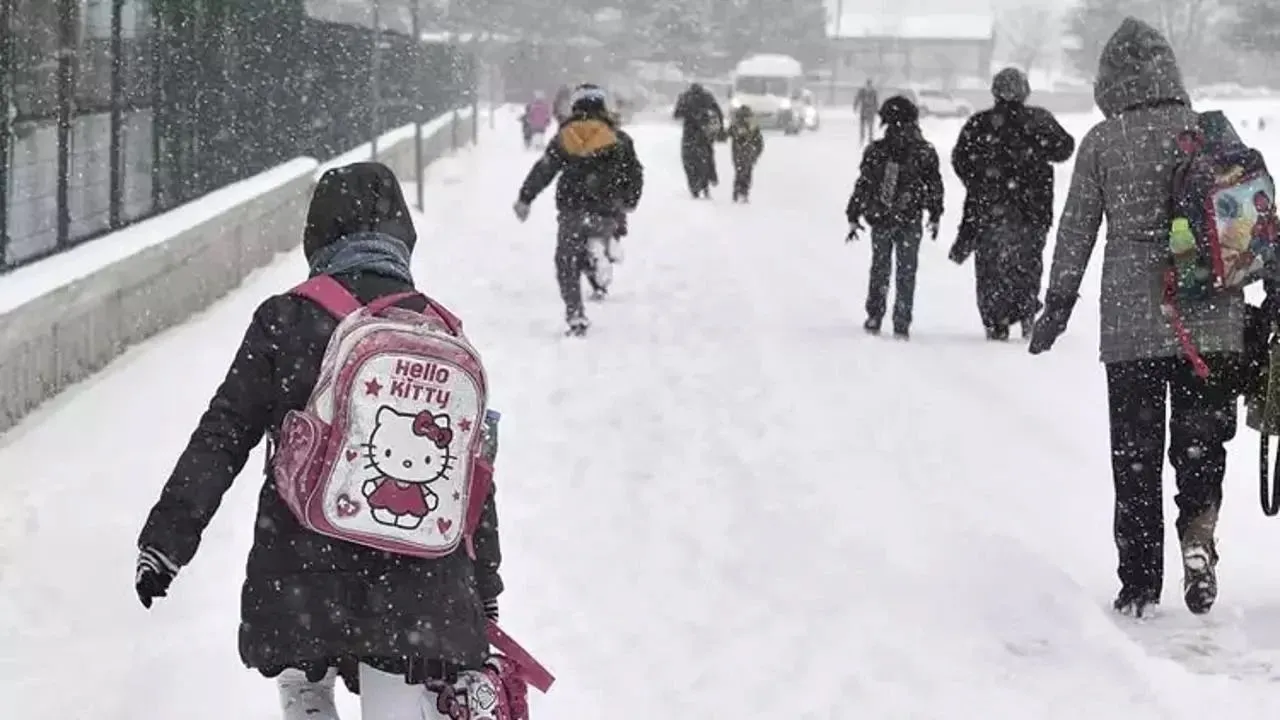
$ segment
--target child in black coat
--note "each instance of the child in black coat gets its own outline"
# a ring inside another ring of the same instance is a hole
[[[735,172],[733,191],[733,201],[747,202],[753,182],[753,170],[764,149],[764,140],[763,135],[751,109],[745,105],[734,111],[731,124],[728,130],[731,147],[731,156]]]
[[[901,339],[908,339],[912,315],[919,247],[922,236],[921,217],[926,214],[931,237],[936,240],[939,221],[943,211],[943,188],[937,151],[923,137],[918,124],[919,113],[916,105],[906,98],[895,96],[885,101],[880,110],[880,117],[885,129],[884,137],[873,142],[864,152],[858,180],[846,210],[851,229],[849,240],[856,239],[863,217],[871,224],[873,255],[866,307],[867,318],[863,327],[869,332],[878,334],[886,308],[891,265],[895,255],[897,263],[895,304],[893,314],[894,334]]]

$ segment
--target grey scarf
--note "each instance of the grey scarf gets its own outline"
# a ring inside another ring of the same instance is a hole
[[[400,280],[412,286],[413,281],[410,265],[410,249],[404,242],[390,235],[376,232],[360,232],[345,237],[316,251],[310,259],[311,276],[324,275],[334,275],[353,272],[368,272]]]

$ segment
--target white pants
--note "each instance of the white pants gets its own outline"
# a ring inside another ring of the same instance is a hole
[[[421,685],[406,684],[402,675],[385,673],[362,664],[359,668],[361,720],[450,720],[436,710],[436,693]],[[284,720],[340,720],[334,701],[334,691],[337,672],[331,669],[327,676],[317,682],[309,682],[301,671],[288,668],[277,679]],[[466,682],[472,704],[477,710],[472,716],[478,720],[485,715],[479,708],[488,707],[490,703],[485,697],[485,690],[471,682]],[[487,684],[478,673],[464,673],[468,680]]]

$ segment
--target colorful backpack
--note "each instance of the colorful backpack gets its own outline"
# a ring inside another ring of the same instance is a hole
[[[492,483],[493,464],[482,455],[488,386],[482,361],[462,333],[460,321],[437,303],[412,291],[384,297],[365,306],[331,276],[317,276],[290,291],[318,304],[339,320],[322,360],[320,376],[304,409],[287,412],[270,462],[277,490],[302,525],[320,534],[385,551],[426,558],[446,557],[463,544],[472,555],[471,539]],[[423,314],[395,306],[409,297],[422,297],[427,304]]]
[[[1221,290],[1238,289],[1276,274],[1278,260],[1276,198],[1275,184],[1261,153],[1243,143],[1221,111],[1201,113],[1197,129],[1182,133],[1176,138],[1184,159],[1174,168],[1172,218],[1168,242],[1173,261],[1166,277],[1165,307],[1185,352],[1200,376],[1208,376],[1208,368],[1195,347],[1178,310],[1179,301],[1202,300]]]

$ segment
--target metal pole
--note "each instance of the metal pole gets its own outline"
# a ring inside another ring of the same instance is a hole
[[[418,80],[415,90],[415,102],[416,106],[415,121],[415,168],[417,203],[420,212],[425,210],[425,186],[423,148],[423,129],[422,124],[424,109],[422,101],[422,94],[425,84],[422,79],[422,73],[425,61],[420,26],[420,0],[415,0],[412,6],[412,34],[415,45],[415,76]]]
[[[9,170],[11,163],[12,114],[16,108],[12,90],[12,38],[8,30],[11,26],[12,0],[0,0],[0,43],[0,267],[7,266],[9,183]]]
[[[109,226],[114,229],[120,226],[123,214],[124,180],[123,159],[123,80],[124,54],[122,37],[124,0],[113,0],[111,7],[112,14],[111,25],[110,131],[109,142],[109,163],[110,167],[109,190]]]
[[[836,14],[834,22],[833,36],[828,42],[828,51],[831,55],[831,63],[829,77],[829,92],[828,103],[834,105],[836,100],[836,84],[844,54],[841,36],[843,9],[843,0],[837,0],[836,7]]]
[[[497,54],[496,50],[498,46],[491,33],[485,54],[488,66],[487,79],[489,107],[488,112],[489,129],[493,130],[496,126],[495,110],[497,103],[498,78],[499,74],[496,59]]]
[[[376,161],[378,154],[379,116],[380,91],[379,84],[379,67],[381,38],[379,29],[380,25],[380,0],[373,0],[372,7],[372,29],[370,63],[370,106],[369,111],[371,139],[371,159]]]
[[[58,39],[57,80],[57,168],[56,191],[56,241],[59,248],[65,247],[70,241],[70,149],[73,118],[73,98],[75,75],[73,63],[77,38],[76,14],[77,8],[72,0],[60,0],[57,5],[59,35]]]
[[[471,85],[472,83],[472,131],[471,142],[473,145],[478,143],[479,116],[479,87],[481,63],[480,39],[477,37],[473,45],[473,65],[471,74],[472,78]]]

